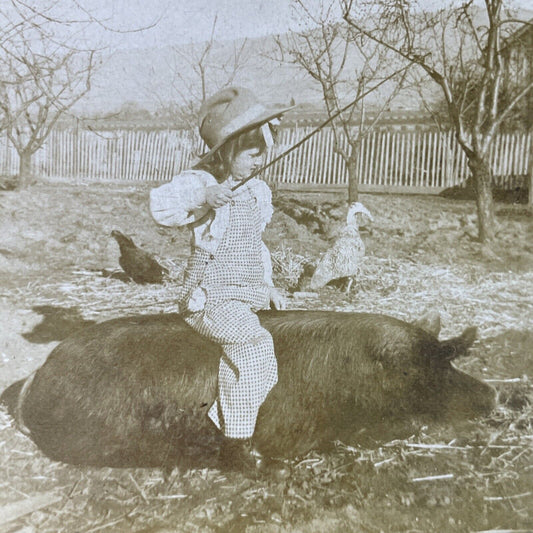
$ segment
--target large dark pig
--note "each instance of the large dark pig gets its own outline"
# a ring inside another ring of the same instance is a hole
[[[213,465],[222,437],[205,414],[216,396],[218,367],[221,349],[195,332],[176,313],[114,319],[80,330],[57,346],[40,369],[27,380],[15,383],[4,392],[1,399],[43,452],[53,459],[76,464],[130,466]],[[384,435],[386,430],[417,417],[444,420],[473,417],[487,413],[494,407],[495,393],[489,386],[455,369],[450,362],[457,357],[465,354],[475,338],[475,328],[467,329],[460,337],[443,341],[421,327],[384,315],[319,311],[271,311],[259,313],[261,322],[273,335],[279,366],[279,381],[261,407],[253,440],[258,451],[270,456],[294,456],[337,439],[354,440],[358,434]]]

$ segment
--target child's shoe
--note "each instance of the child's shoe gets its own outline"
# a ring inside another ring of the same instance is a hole
[[[224,438],[220,450],[219,460],[222,466],[227,469],[243,471],[253,471],[257,470],[261,456],[256,450],[254,450],[249,439],[242,439]]]

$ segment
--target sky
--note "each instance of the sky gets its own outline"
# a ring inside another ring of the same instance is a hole
[[[105,21],[106,26],[128,33],[98,32],[100,37],[114,46],[122,48],[155,47],[206,40],[210,37],[215,21],[215,39],[220,40],[259,36],[287,31],[294,21],[291,15],[290,0],[127,0],[116,0],[104,3],[99,0],[86,0],[85,5],[91,6],[91,12]],[[140,28],[140,31],[130,31]]]
[[[248,37],[254,37],[285,32],[298,26],[299,22],[291,8],[292,0],[80,0],[80,4],[97,17],[107,26],[125,33],[105,31],[101,28],[91,28],[90,38],[97,36],[111,47],[128,48],[155,47],[208,40],[216,17],[215,39],[220,40]],[[443,6],[442,0],[418,0],[421,5],[428,8]],[[518,7],[531,8],[533,0],[508,0]],[[328,5],[330,1],[320,0],[305,0],[305,5],[316,6],[322,3]]]
[[[73,24],[58,24],[54,31],[63,32],[75,42],[80,43],[88,49],[121,49],[154,48],[209,40],[215,23],[214,40],[228,40],[247,37],[258,37],[273,34],[285,33],[289,30],[302,28],[302,17],[298,18],[294,8],[295,0],[23,0],[0,0],[0,13],[9,11],[9,5],[34,5],[40,13],[46,10],[46,14],[63,21],[68,18]],[[330,20],[341,17],[338,0],[300,0],[314,13],[321,6],[337,5]],[[442,7],[445,2],[461,2],[459,0],[412,0],[423,8],[428,9]],[[519,7],[531,8],[533,0],[505,0]]]
[[[283,33],[291,29],[297,29],[301,24],[292,8],[294,0],[20,0],[21,5],[35,5],[41,13],[46,5],[52,9],[45,14],[63,22],[54,26],[58,42],[64,42],[62,37],[66,35],[72,39],[68,42],[83,50],[96,49],[102,52],[103,65],[95,74],[90,95],[82,101],[89,107],[95,102],[102,108],[117,108],[125,101],[137,101],[148,107],[148,100],[154,100],[153,90],[145,88],[148,81],[166,94],[172,90],[173,76],[163,48],[209,40],[216,19],[214,38],[218,41]],[[412,0],[429,9],[442,6],[447,0]],[[8,13],[6,6],[17,5],[18,0],[0,0],[0,27],[2,13]],[[314,9],[321,4],[330,5],[333,0],[300,0]],[[522,7],[528,7],[532,0],[506,0]],[[293,84],[287,84],[286,89],[293,90]],[[275,79],[268,79],[275,85]],[[260,89],[269,90],[262,85]]]

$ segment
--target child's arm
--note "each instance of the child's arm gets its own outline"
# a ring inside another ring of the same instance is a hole
[[[213,185],[206,188],[206,201],[209,206],[215,208],[221,207],[230,201],[233,196],[232,188],[225,182],[225,183]]]
[[[262,257],[264,268],[264,281],[269,289],[269,299],[274,308],[280,310],[286,308],[284,296],[274,287],[272,276],[272,264],[270,252],[264,242],[262,242]],[[260,182],[258,196],[259,205],[261,213],[262,223],[263,230],[271,219],[273,213],[272,198],[270,189],[264,182]]]
[[[272,272],[272,264],[270,252],[264,242],[262,242],[262,259],[264,270],[264,281],[267,286],[273,287]]]
[[[274,308],[280,310],[285,308],[285,299],[278,290],[274,286],[272,278],[272,265],[270,253],[266,245],[262,242],[262,256],[264,268],[264,283],[268,286],[269,292],[269,299]]]
[[[174,177],[172,181],[157,188],[152,189],[150,193],[150,207],[153,218],[161,225],[170,226],[182,226],[194,222],[204,216],[212,206],[208,200],[212,201],[218,195],[213,195],[212,187],[217,187],[216,179],[206,173],[193,172],[189,171]]]

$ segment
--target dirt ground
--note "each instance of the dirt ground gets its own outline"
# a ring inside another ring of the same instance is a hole
[[[472,423],[459,435],[451,428],[421,428],[411,439],[382,444],[371,451],[339,443],[331,454],[313,454],[292,461],[293,476],[288,480],[252,480],[207,469],[164,476],[160,471],[77,468],[48,461],[27,438],[16,431],[6,411],[0,411],[0,532],[25,531],[245,531],[249,532],[346,531],[480,531],[492,529],[532,530],[533,489],[531,466],[533,431],[531,413],[533,362],[533,216],[521,205],[497,204],[499,239],[491,251],[483,248],[475,239],[474,202],[422,196],[362,195],[361,200],[374,216],[374,222],[361,231],[367,250],[354,286],[348,295],[329,285],[314,295],[290,292],[305,262],[314,262],[329,246],[340,221],[332,217],[326,234],[310,219],[299,223],[278,208],[264,238],[274,257],[275,282],[286,292],[288,307],[380,312],[411,321],[431,309],[441,314],[443,338],[460,333],[467,326],[476,325],[480,333],[471,357],[458,364],[474,376],[489,380],[500,391],[500,406],[489,419]],[[0,191],[0,390],[37,368],[61,339],[84,324],[128,314],[175,310],[173,298],[188,248],[188,230],[158,227],[150,218],[147,202],[149,185],[41,183],[23,191]],[[136,244],[156,255],[170,270],[170,279],[162,285],[135,285],[101,274],[118,270],[119,247],[109,234],[116,228],[131,236]],[[338,195],[275,193],[277,207],[298,200],[317,212],[325,202],[342,202]],[[15,505],[25,501],[29,509],[9,517]],[[426,483],[411,480],[440,474],[446,476]]]

